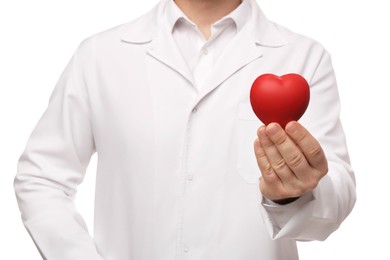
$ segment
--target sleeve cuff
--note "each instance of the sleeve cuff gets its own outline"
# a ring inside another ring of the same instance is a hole
[[[302,206],[311,201],[314,200],[313,192],[306,193],[296,200],[288,204],[282,205],[274,202],[268,199],[263,196],[261,204],[262,210],[265,215],[265,219],[271,222],[272,227],[273,231],[278,231],[283,228],[286,224],[296,213]]]

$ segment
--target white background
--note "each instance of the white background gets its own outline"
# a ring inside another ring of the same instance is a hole
[[[316,0],[257,0],[269,18],[295,31],[311,37],[322,43],[332,55],[334,67],[337,75],[342,104],[342,118],[347,136],[352,162],[356,173],[358,188],[358,201],[353,212],[336,233],[332,234],[326,242],[308,242],[299,244],[301,260],[341,259],[390,259],[389,247],[390,221],[389,202],[390,166],[389,139],[390,97],[389,90],[390,58],[390,11],[387,0]],[[13,191],[13,182],[18,158],[24,147],[28,137],[44,110],[56,81],[79,43],[85,38],[93,34],[131,20],[147,11],[156,4],[158,0],[62,0],[1,0],[0,5],[0,176],[0,259],[20,260],[24,259],[35,260],[41,259],[22,224]],[[77,204],[92,231],[94,163],[97,159],[93,158],[85,182],[80,186]]]

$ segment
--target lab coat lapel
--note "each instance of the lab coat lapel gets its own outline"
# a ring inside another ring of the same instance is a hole
[[[245,66],[262,56],[261,48],[258,47],[252,37],[245,30],[242,35],[237,35],[228,45],[223,52],[219,60],[215,63],[215,68],[206,84],[202,87],[201,92],[201,96],[205,96],[216,88],[222,83]]]
[[[247,65],[263,56],[263,50],[267,48],[278,48],[287,44],[288,42],[280,33],[276,25],[268,20],[260,9],[255,0],[247,0],[251,6],[251,17],[249,22],[227,46],[215,66],[214,74],[209,77],[209,81],[207,83],[202,89],[200,99],[212,91],[234,74]]]
[[[148,49],[148,54],[155,58],[157,60],[179,73],[182,76],[194,86],[194,82],[192,73],[190,72],[189,68],[182,55],[172,35],[167,28],[162,28],[159,32],[157,36],[153,40],[150,45]]]
[[[178,73],[194,86],[192,73],[191,73],[174,40],[165,22],[163,14],[167,0],[163,0],[147,14],[128,24],[125,28],[124,34],[122,35],[121,40],[126,43],[139,45],[143,44],[147,44],[146,50],[148,55],[152,56],[157,61],[164,65],[169,67]]]
[[[251,20],[233,40],[229,43],[221,57],[217,62],[213,74],[202,88],[199,96],[199,100],[212,91],[234,74],[247,65],[259,58],[263,55],[262,50],[265,48],[277,48],[283,46],[288,43],[280,33],[277,25],[269,21],[264,15],[258,6],[256,0],[247,0],[251,6]],[[166,0],[162,0],[157,6],[146,15],[127,25],[124,34],[121,39],[125,42],[132,44],[147,44],[147,53],[158,61],[174,70],[188,81],[193,86],[195,86],[194,79],[171,34],[165,26],[165,22],[163,19],[163,11],[166,4]]]

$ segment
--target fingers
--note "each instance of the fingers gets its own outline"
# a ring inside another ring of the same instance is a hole
[[[302,151],[306,159],[312,168],[316,169],[322,173],[322,174],[326,174],[328,171],[328,166],[326,158],[324,153],[320,145],[316,139],[302,126],[297,122],[289,122],[286,127],[286,132],[288,135],[297,145]]]
[[[254,148],[257,161],[259,167],[261,171],[263,176],[267,178],[272,178],[276,177],[278,178],[273,169],[263,148],[261,144],[259,139],[256,139],[254,144]]]
[[[286,127],[285,131],[278,123],[272,123],[267,126],[260,127],[258,131],[258,138],[254,144],[257,161],[262,174],[260,182],[260,191],[267,197],[271,199],[280,199],[292,197],[298,197],[306,192],[314,189],[317,185],[319,181],[327,172],[327,161],[320,145],[316,140],[306,129],[296,122],[290,122]]]
[[[278,199],[284,197],[283,190],[283,184],[279,176],[275,173],[261,144],[260,139],[256,139],[254,143],[254,147],[255,153],[257,160],[258,165],[262,173],[262,176],[259,183],[261,192],[267,197],[271,199]]]
[[[307,175],[307,171],[311,168],[301,150],[297,145],[286,133],[278,124],[269,124],[266,129],[266,136],[270,143],[270,147],[273,146],[273,149],[277,150],[280,155],[276,158],[274,160],[283,161],[286,168],[287,168],[299,179],[305,179]],[[271,165],[273,161],[270,157]],[[278,173],[279,173],[278,169],[274,168]],[[283,163],[279,163],[280,166]]]
[[[272,169],[279,177],[283,182],[287,184],[287,183],[295,181],[296,177],[286,162],[286,161],[281,152],[271,139],[268,132],[268,127],[263,127],[259,129],[258,134],[260,141],[260,143]]]

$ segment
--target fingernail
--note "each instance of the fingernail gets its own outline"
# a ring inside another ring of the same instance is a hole
[[[295,122],[289,122],[286,127],[286,131],[291,134],[295,133],[297,129],[297,123]]]
[[[260,127],[258,134],[258,135],[261,139],[262,136],[263,138],[266,137],[265,128],[265,126],[261,126],[263,127]]]
[[[280,129],[280,126],[277,124],[272,124],[274,123],[270,124],[267,127],[267,132],[269,135],[273,135],[277,133]]]

